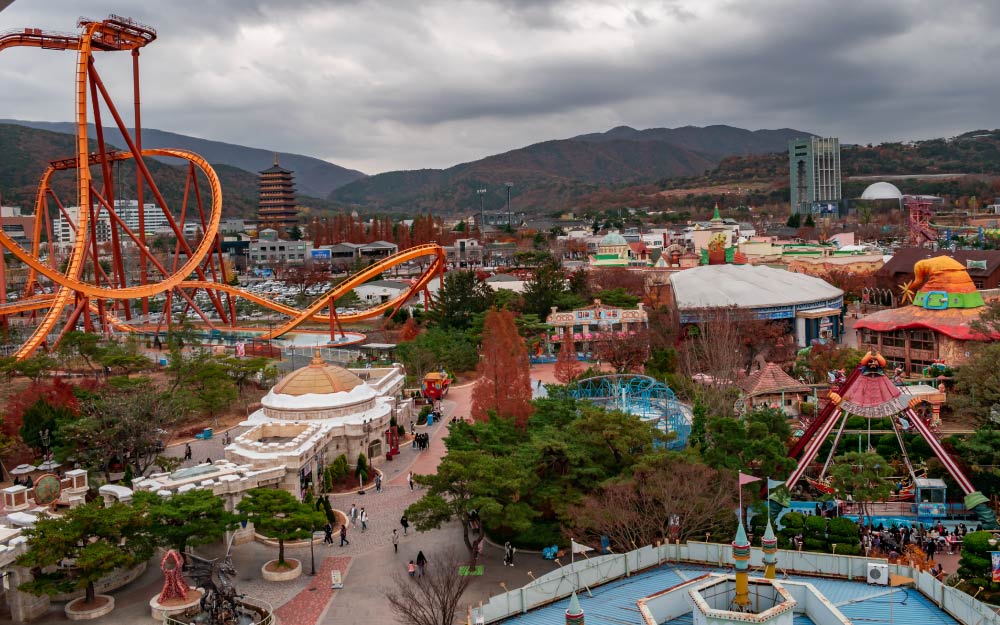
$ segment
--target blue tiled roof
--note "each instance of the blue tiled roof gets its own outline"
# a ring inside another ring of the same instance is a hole
[[[958,625],[957,621],[916,590],[873,586],[862,582],[803,576],[790,576],[792,580],[811,583],[853,622],[863,625]],[[715,569],[691,566],[665,565],[628,578],[623,578],[593,589],[593,596],[589,596],[584,588],[578,594],[581,606],[586,616],[586,625],[643,625],[636,603],[639,599],[671,587]],[[508,624],[525,625],[550,625],[564,622],[564,611],[569,602],[565,599],[503,621]],[[812,621],[804,615],[795,615],[794,625],[813,625]],[[669,621],[670,625],[691,625],[691,615]]]

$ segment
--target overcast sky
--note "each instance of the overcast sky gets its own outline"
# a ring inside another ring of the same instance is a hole
[[[0,14],[0,32],[28,26],[71,32],[79,15],[98,18],[112,12],[155,26],[159,38],[142,52],[143,125],[233,143],[307,154],[370,173],[396,169],[443,167],[545,140],[629,125],[637,128],[726,124],[753,129],[789,127],[861,143],[950,136],[969,130],[998,127],[1000,39],[1000,2],[827,0],[593,2],[528,0],[464,1],[454,0],[312,0],[16,0]],[[0,53],[0,117],[55,121],[72,120],[73,57],[69,52],[11,49]],[[130,55],[102,53],[96,61],[124,107],[131,101],[127,81]]]

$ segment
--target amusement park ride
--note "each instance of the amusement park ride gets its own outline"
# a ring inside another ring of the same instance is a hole
[[[204,291],[221,326],[238,327],[235,299],[240,297],[289,317],[286,322],[261,334],[264,340],[278,337],[309,321],[328,324],[333,342],[341,324],[395,312],[421,290],[429,297],[426,286],[436,276],[443,276],[446,258],[442,247],[432,244],[412,247],[352,275],[301,311],[230,285],[218,230],[224,205],[219,179],[208,162],[193,152],[177,149],[142,149],[139,76],[139,50],[157,39],[155,29],[127,18],[112,15],[101,22],[80,18],[80,34],[53,33],[31,28],[0,35],[0,51],[14,46],[76,51],[75,93],[76,155],[52,162],[42,175],[36,193],[31,249],[25,249],[0,230],[0,245],[28,269],[23,296],[16,302],[8,302],[4,264],[0,262],[0,324],[6,329],[10,316],[29,313],[35,330],[13,355],[24,360],[43,347],[53,348],[65,334],[81,324],[85,330],[109,334],[114,330],[126,332],[170,326],[173,300],[184,301],[184,312],[193,311],[211,330],[217,327],[195,300],[196,293]],[[176,239],[171,257],[156,257],[147,245],[144,210],[138,210],[138,227],[134,232],[116,212],[114,163],[131,160],[135,162],[137,206],[142,207],[144,190],[148,187]],[[337,315],[334,302],[357,286],[400,264],[429,257],[431,261],[405,292],[374,307],[353,314]],[[96,67],[95,52],[132,52],[132,69],[134,132],[127,128]],[[184,190],[177,213],[171,210],[145,161],[150,157],[173,157],[187,162]],[[53,239],[53,215],[60,214],[73,225],[74,238],[64,269],[58,268]],[[51,183],[54,174],[75,171],[78,218],[73,221]],[[145,328],[133,322],[133,301],[140,300],[142,317],[149,322],[149,298],[163,295],[166,301],[156,323]],[[102,107],[111,115],[129,151],[108,150],[103,134]],[[203,236],[193,245],[186,240],[181,229],[188,216],[198,219]],[[102,254],[96,224],[106,214],[110,224],[110,252]],[[138,272],[125,272],[129,245],[136,250]],[[96,127],[97,152],[90,152],[88,120]],[[102,266],[101,260],[110,260],[110,271]]]
[[[922,197],[906,197],[904,204],[908,214],[909,235],[911,243],[918,247],[922,247],[933,242],[938,242],[942,236],[946,239],[950,239],[953,235],[962,234],[977,236],[988,234],[995,236],[1000,233],[997,229],[993,228],[988,229],[973,225],[948,225],[932,222],[935,217],[940,218],[946,216],[938,213],[934,203]]]
[[[807,480],[825,491],[823,479],[831,463],[850,415],[873,419],[890,418],[913,484],[917,482],[917,477],[907,455],[898,418],[905,418],[925,440],[951,476],[965,494],[965,508],[975,514],[985,529],[999,529],[996,517],[985,496],[975,489],[956,461],[944,447],[927,422],[914,412],[914,407],[920,400],[907,396],[885,375],[886,362],[881,355],[868,352],[857,367],[835,391],[830,393],[830,402],[789,451],[789,457],[796,459],[798,464],[785,483],[789,490],[794,489],[818,454],[820,449],[836,428],[836,432],[831,450],[822,467],[818,480]],[[771,495],[772,512],[777,512],[784,504],[777,495]]]

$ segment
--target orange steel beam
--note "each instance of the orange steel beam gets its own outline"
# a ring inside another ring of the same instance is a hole
[[[428,244],[409,249],[384,259],[378,263],[355,274],[320,297],[307,309],[301,310],[290,307],[231,285],[206,281],[184,280],[176,284],[177,290],[190,289],[204,289],[227,293],[293,318],[289,322],[260,338],[277,338],[307,321],[327,323],[333,319],[330,315],[323,315],[318,312],[357,286],[388,269],[411,260],[425,256],[435,257],[418,280],[400,295],[365,310],[350,314],[335,316],[340,323],[349,323],[380,316],[387,310],[399,308],[420,291],[425,290],[426,284],[436,277],[438,270],[446,261],[446,255],[442,247],[435,244]],[[0,316],[47,308],[52,305],[53,296],[45,295],[0,307]],[[159,286],[151,283],[149,295],[162,294],[166,289],[153,290]],[[122,327],[133,328],[119,322]]]
[[[434,276],[435,271],[444,266],[446,258],[443,248],[435,244],[427,244],[414,247],[384,259],[354,274],[322,296],[305,310],[301,315],[288,321],[282,326],[261,336],[262,339],[275,338],[295,328],[324,307],[331,299],[335,300],[362,284],[395,266],[428,255],[435,255],[435,260],[406,293],[413,293],[425,286]],[[357,315],[353,316],[360,319],[373,317],[391,307],[395,299],[376,306],[363,312],[364,316]]]
[[[198,271],[200,263],[211,250],[214,240],[205,236],[186,261],[175,273],[165,276],[159,283],[137,286],[130,286],[123,288],[109,288],[96,286],[53,270],[33,257],[5,233],[0,232],[0,244],[21,261],[36,271],[56,283],[92,298],[120,300],[155,295],[177,286],[190,274]],[[209,224],[212,233],[217,232],[221,217],[222,206],[221,185],[213,169],[202,157],[185,150],[159,148],[143,150],[143,156],[167,156],[187,160],[195,164],[207,176],[212,192],[212,207]],[[77,239],[81,244],[81,232],[85,238],[86,230],[82,227],[87,211],[81,210],[80,223],[77,224]],[[83,245],[79,245],[74,251],[74,257],[82,256]],[[131,153],[119,153],[119,159],[132,159]]]

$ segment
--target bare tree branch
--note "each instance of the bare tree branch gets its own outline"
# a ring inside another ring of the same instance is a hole
[[[459,566],[471,565],[468,554],[453,549],[442,553],[437,558],[433,553],[428,559],[424,575],[419,577],[411,577],[404,571],[400,571],[392,576],[393,584],[384,592],[393,613],[399,622],[409,625],[453,625],[461,598],[471,582],[472,576],[459,574]]]

